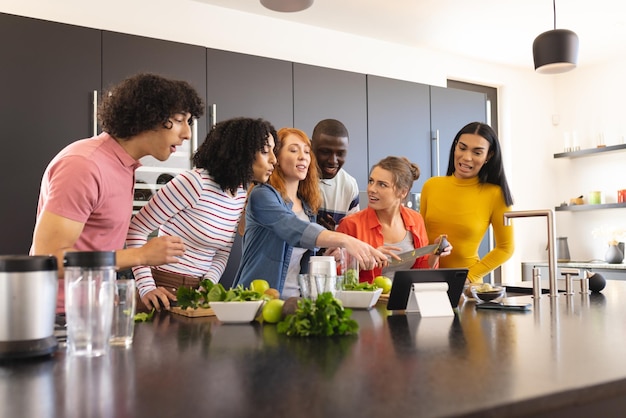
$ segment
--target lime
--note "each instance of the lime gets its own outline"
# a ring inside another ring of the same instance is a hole
[[[262,295],[263,294],[264,294],[266,290],[270,289],[270,285],[266,280],[262,279],[256,279],[252,281],[250,285],[250,289],[255,291]]]
[[[374,280],[374,284],[379,287],[382,288],[382,293],[387,295],[390,291],[392,286],[392,282],[391,279],[385,276],[376,276]]]
[[[263,307],[262,312],[263,321],[269,323],[276,323],[280,321],[282,317],[282,309],[285,302],[280,299],[274,299],[267,301]]]

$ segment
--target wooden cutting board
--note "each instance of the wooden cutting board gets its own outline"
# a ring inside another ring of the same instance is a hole
[[[186,309],[183,309],[179,307],[170,307],[170,312],[180,315],[188,317],[200,317],[215,316],[213,309],[209,308],[198,308],[194,309],[190,308]]]
[[[377,304],[387,304],[387,303],[389,299],[389,294],[381,294],[378,299]]]

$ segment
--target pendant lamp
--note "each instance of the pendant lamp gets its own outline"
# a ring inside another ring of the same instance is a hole
[[[260,0],[261,4],[265,7],[271,10],[279,12],[297,12],[302,11],[308,8],[312,5],[314,0]]]
[[[565,29],[556,29],[556,13],[555,0],[553,0],[554,24],[554,29],[541,34],[533,41],[533,54],[535,70],[539,73],[544,74],[553,74],[562,73],[573,70],[576,66],[578,61],[579,38],[573,31]]]

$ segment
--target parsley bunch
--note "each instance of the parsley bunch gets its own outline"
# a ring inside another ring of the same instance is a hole
[[[352,311],[344,308],[338,300],[334,298],[330,292],[326,292],[319,295],[315,301],[308,299],[302,299],[298,301],[298,306],[294,314],[287,315],[285,319],[277,324],[277,331],[288,336],[300,336],[304,337],[313,336],[330,336],[349,335],[356,334],[358,330],[358,323],[351,318]]]

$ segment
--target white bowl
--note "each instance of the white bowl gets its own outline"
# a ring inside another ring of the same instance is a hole
[[[216,314],[218,320],[224,323],[247,323],[253,321],[257,316],[264,302],[262,299],[257,301],[239,301],[217,302],[210,302],[210,306]]]
[[[347,290],[338,291],[336,297],[341,300],[343,306],[347,308],[364,309],[371,309],[377,302],[382,292],[381,287],[373,291],[350,290],[346,291]]]

